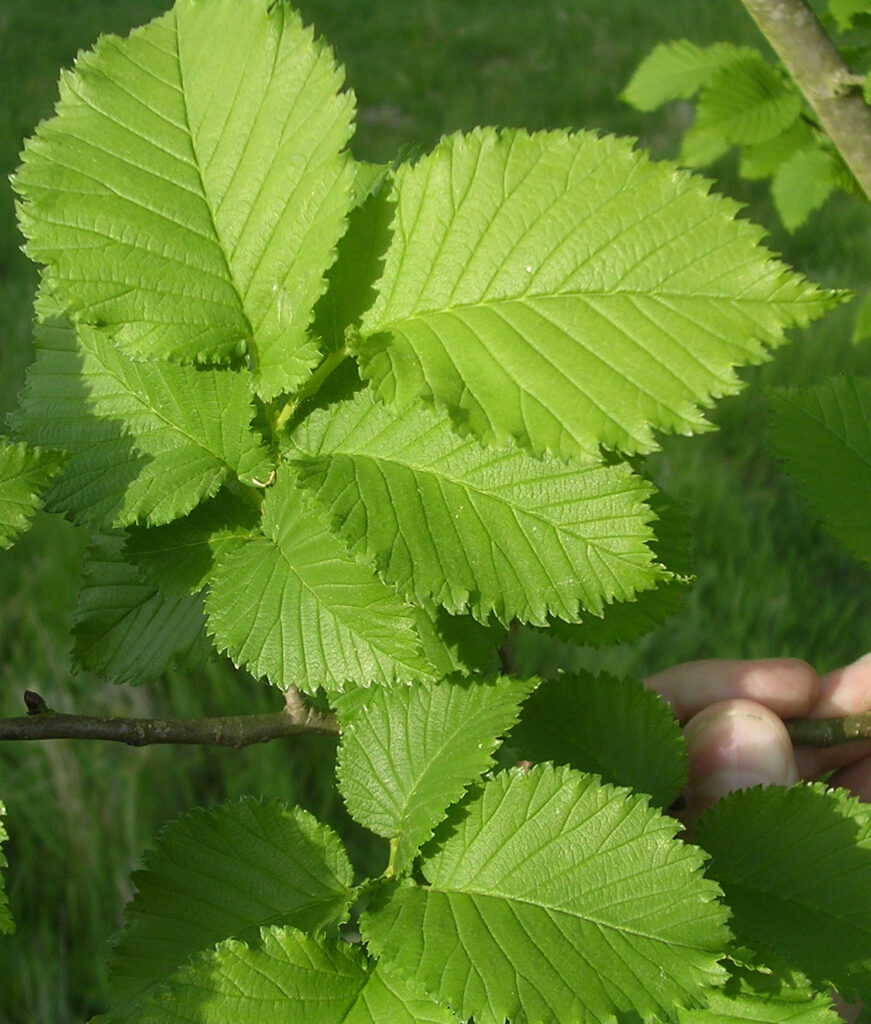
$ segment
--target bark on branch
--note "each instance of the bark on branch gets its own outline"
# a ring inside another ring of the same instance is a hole
[[[856,79],[829,38],[806,0],[742,0],[745,7],[783,63],[798,87],[810,104],[826,133],[835,145],[867,196],[871,199],[871,110],[856,85]]]
[[[305,734],[336,736],[339,730],[335,717],[331,712],[323,712],[308,705],[293,687],[288,693],[284,710],[272,713],[212,718],[172,719],[153,719],[79,715],[54,712],[48,708],[41,697],[31,691],[25,692],[26,716],[0,719],[0,740],[95,739],[121,742],[134,746],[167,743],[229,746],[238,748],[281,737]]]

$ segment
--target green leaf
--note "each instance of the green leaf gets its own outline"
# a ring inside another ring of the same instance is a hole
[[[74,646],[73,656],[80,667],[94,672],[111,682],[121,684],[147,682],[158,678],[172,660],[179,660],[184,664],[193,663],[205,656],[209,648],[204,629],[205,623],[201,600],[188,596],[169,595],[147,581],[136,567],[123,557],[124,539],[122,535],[94,537],[86,554],[82,581],[73,623]]]
[[[851,341],[856,344],[871,338],[871,290],[870,288],[858,302],[858,308],[856,309],[852,336]]]
[[[387,166],[358,163],[356,169],[354,207],[349,217],[347,231],[338,243],[336,260],[327,274],[328,288],[316,305],[313,329],[328,351],[343,350],[346,343],[345,332],[349,326],[358,324],[362,314],[371,304],[375,296],[374,285],[381,273],[381,261],[390,239],[389,228],[392,210],[385,181],[388,171]]]
[[[779,167],[772,181],[772,195],[778,212],[785,227],[791,231],[802,225],[813,211],[820,208],[835,189],[837,161],[832,153],[822,148],[798,151]]]
[[[236,477],[248,484],[270,473],[271,458],[250,426],[254,411],[247,375],[227,370],[203,370],[166,363],[139,363],[124,356],[101,332],[82,325],[77,335],[66,320],[51,316],[37,331],[37,359],[30,369],[17,426],[29,441],[72,451],[64,472],[46,496],[49,505],[99,529],[129,524],[142,519],[157,525],[182,516]]]
[[[646,800],[565,768],[542,765],[524,773],[502,773],[466,798],[436,835],[437,848],[422,864],[427,887],[407,883],[390,889],[384,902],[361,917],[361,929],[371,951],[464,1018],[473,1014],[477,1024],[565,1023],[571,1021],[607,1021],[623,1015],[660,1016],[679,1006],[699,1003],[707,986],[719,984],[725,975],[717,963],[728,934],[717,887],[701,875],[702,852],[673,839],[679,824],[646,806]]]
[[[5,890],[5,882],[3,870],[8,867],[8,862],[2,848],[3,844],[8,838],[3,821],[6,812],[4,804],[0,800],[0,933],[11,934],[15,932],[15,926],[9,906],[8,896]]]
[[[311,415],[291,439],[299,453],[293,465],[357,557],[374,562],[382,577],[415,603],[431,599],[454,613],[468,610],[481,621],[492,612],[504,623],[516,619],[544,624],[548,613],[575,621],[581,608],[598,614],[606,601],[628,599],[662,576],[647,545],[653,538],[650,509],[644,503],[653,490],[624,464],[608,467],[571,464],[549,457],[539,460],[515,448],[483,448],[474,437],[459,438],[446,420],[423,408],[407,408],[400,417],[363,391],[350,402]]]
[[[448,807],[460,798],[467,787],[494,763],[492,756],[502,737],[517,720],[518,707],[538,681],[501,678],[484,681],[445,680],[414,685],[351,691],[338,699],[336,707],[342,729],[337,771],[339,787],[352,818],[372,831],[396,842],[391,862],[394,873],[405,871]]]
[[[456,673],[463,676],[478,674],[493,675],[500,670],[499,649],[506,637],[506,629],[497,622],[480,623],[468,616],[454,616],[426,601],[423,607],[414,609],[414,621],[423,646],[424,656],[433,667],[435,676],[441,678]]]
[[[132,876],[139,891],[125,911],[125,924],[113,952],[111,967],[115,1011],[111,1021],[133,1019],[127,1015],[150,991],[193,955],[226,939],[256,940],[261,926],[287,924],[311,932],[343,922],[354,896],[353,871],[338,836],[300,808],[288,809],[277,801],[263,802],[248,798],[210,811],[198,809],[163,829],[154,850],[145,855],[145,868]]]
[[[125,554],[143,573],[146,578],[169,593],[180,595],[198,593],[210,580],[215,562],[227,552],[260,535],[260,518],[254,503],[224,488],[213,498],[201,504],[186,517],[164,526],[149,528],[132,527],[128,532]]]
[[[263,931],[261,944],[255,949],[233,940],[221,943],[214,952],[178,972],[170,986],[150,1003],[142,1024],[262,1024],[273,1021],[306,1021],[315,1024],[460,1024],[452,1014],[413,991],[397,977],[366,957],[361,949],[289,928],[270,928]]]
[[[678,1024],[734,1024],[738,1022],[752,1022],[756,1024],[839,1024],[841,1018],[835,1013],[830,996],[825,992],[813,989],[805,978],[795,972],[774,971],[768,968],[754,969],[729,963],[730,979],[722,989],[712,990],[708,995],[708,1005],[705,1009],[681,1008],[677,1014]]]
[[[829,0],[829,12],[835,19],[840,30],[845,31],[850,29],[853,19],[858,15],[871,13],[871,5],[868,0]]]
[[[310,692],[320,686],[336,692],[347,683],[406,681],[432,676],[432,669],[423,657],[412,610],[370,571],[350,558],[343,543],[332,536],[325,521],[306,503],[289,467],[281,467],[263,502],[262,536],[222,554],[216,563],[206,605],[209,632],[215,636],[216,645],[256,675],[265,675],[282,690],[294,684]]]
[[[767,63],[760,53],[754,51],[719,71],[708,80],[699,98],[696,119],[699,130],[718,135],[733,144],[751,145],[760,143],[785,131],[799,116],[803,103],[801,94],[782,71]]]
[[[42,494],[61,470],[65,461],[64,455],[58,452],[29,448],[24,443],[14,443],[4,437],[0,437],[0,548],[9,548],[17,536],[26,530],[32,517],[42,504]]]
[[[656,536],[649,545],[654,554],[656,563],[665,568],[667,574],[653,588],[636,594],[630,601],[618,602],[605,606],[601,617],[585,616],[580,623],[571,624],[555,619],[549,621],[547,630],[561,640],[578,646],[603,647],[629,642],[660,626],[667,618],[681,610],[687,590],[695,579],[689,553],[692,543],[691,523],[687,512],[660,492],[655,492],[648,503],[657,516],[654,525]]]
[[[800,491],[826,526],[856,557],[871,563],[871,519],[869,513],[871,490],[871,380],[849,377],[828,380],[808,390],[778,389],[770,392],[773,415],[770,433],[771,446],[797,484]]]
[[[818,291],[776,261],[759,245],[761,230],[735,217],[738,207],[727,199],[708,195],[709,183],[633,152],[629,141],[589,134],[481,130],[443,140],[430,156],[397,171],[393,195],[397,208],[377,301],[361,320],[360,367],[384,400],[404,407],[420,395],[489,442],[501,444],[512,437],[534,451],[598,458],[600,444],[638,453],[656,448],[655,430],[690,433],[707,427],[700,409],[740,387],[733,366],[762,361],[788,325],[807,323],[841,298]]]
[[[620,97],[624,101],[643,111],[651,111],[671,100],[691,98],[715,72],[755,53],[750,47],[739,47],[729,43],[718,43],[705,47],[700,47],[685,39],[658,44],[641,62]]]
[[[556,679],[544,682],[525,703],[520,723],[511,733],[510,746],[524,759],[535,762],[551,761],[600,775],[604,782],[622,785],[650,795],[654,804],[667,809],[678,796],[688,780],[686,750],[678,723],[668,705],[655,693],[634,680],[621,679],[605,674],[595,677],[588,673],[562,674]]]
[[[739,171],[741,176],[752,180],[773,176],[782,165],[800,150],[808,149],[817,144],[815,132],[808,123],[802,120],[797,120],[782,133],[755,145],[742,147]]]
[[[681,141],[679,160],[681,165],[692,168],[701,168],[712,164],[729,151],[730,143],[717,132],[694,123],[685,132]]]
[[[730,794],[703,815],[696,828],[696,841],[713,856],[707,872],[721,884],[733,913],[732,924],[738,940],[755,949],[770,950],[806,974],[816,986],[833,985],[848,1001],[857,996],[871,998],[871,823],[866,806],[843,790],[827,790],[823,783],[790,788],[756,788]]]
[[[266,399],[300,384],[320,357],[306,332],[349,207],[353,169],[343,149],[349,138],[353,98],[338,92],[342,81],[329,50],[312,36],[289,6],[258,0],[178,0],[172,10],[124,39],[105,37],[63,77],[56,114],[29,139],[13,186],[22,198],[18,212],[31,258],[47,266],[47,283],[77,320],[107,328],[127,351],[139,357],[223,361],[247,347],[256,368],[257,391]]]

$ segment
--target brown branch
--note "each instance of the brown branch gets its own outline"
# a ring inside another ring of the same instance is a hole
[[[801,719],[786,720],[785,725],[794,744],[818,747],[828,747],[854,741],[871,740],[871,713],[847,715],[839,718]]]
[[[287,694],[285,710],[273,713],[212,718],[174,719],[150,719],[78,715],[51,711],[39,695],[27,690],[25,697],[28,716],[0,719],[0,740],[95,739],[121,742],[134,746],[167,743],[231,746],[236,748],[281,737],[305,734],[336,736],[339,730],[335,717],[331,712],[322,712],[307,704],[296,689]]]
[[[856,79],[829,38],[806,0],[742,0],[745,7],[782,62],[816,114],[824,130],[835,145],[867,196],[871,199],[871,110],[856,87]]]

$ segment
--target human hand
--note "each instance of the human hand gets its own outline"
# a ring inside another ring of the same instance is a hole
[[[684,797],[686,804],[678,815],[690,831],[705,808],[729,792],[759,784],[790,785],[802,779],[813,780],[834,769],[830,784],[845,787],[871,803],[871,741],[855,741],[828,748],[794,746],[782,719],[795,718],[829,718],[871,711],[871,654],[851,664],[820,677],[810,665],[797,659],[711,660],[681,664],[647,678],[644,683],[668,701],[683,726],[689,754],[690,778]]]

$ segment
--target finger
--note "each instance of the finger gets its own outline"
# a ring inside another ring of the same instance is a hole
[[[871,803],[871,757],[867,757],[837,772],[829,779],[827,784],[845,788],[864,801]]]
[[[800,779],[788,733],[778,714],[762,704],[744,699],[732,699],[709,705],[690,720],[684,730],[689,756],[690,780],[686,793],[687,805],[683,819],[690,824],[709,806],[730,792],[760,784],[792,785]]]
[[[820,693],[809,713],[810,718],[829,718],[871,711],[871,655],[866,655],[849,665],[826,674],[820,680]],[[802,747],[797,750],[797,760],[803,778],[815,778],[832,769],[852,764],[863,759],[871,754],[871,741],[854,741],[829,748],[816,748]]]
[[[687,662],[644,679],[644,685],[657,691],[669,703],[680,721],[684,722],[710,704],[732,698],[740,698],[754,701],[764,705],[782,717],[803,717],[809,713],[819,696],[819,679],[814,669],[804,661],[790,658],[748,660],[722,659]]]

